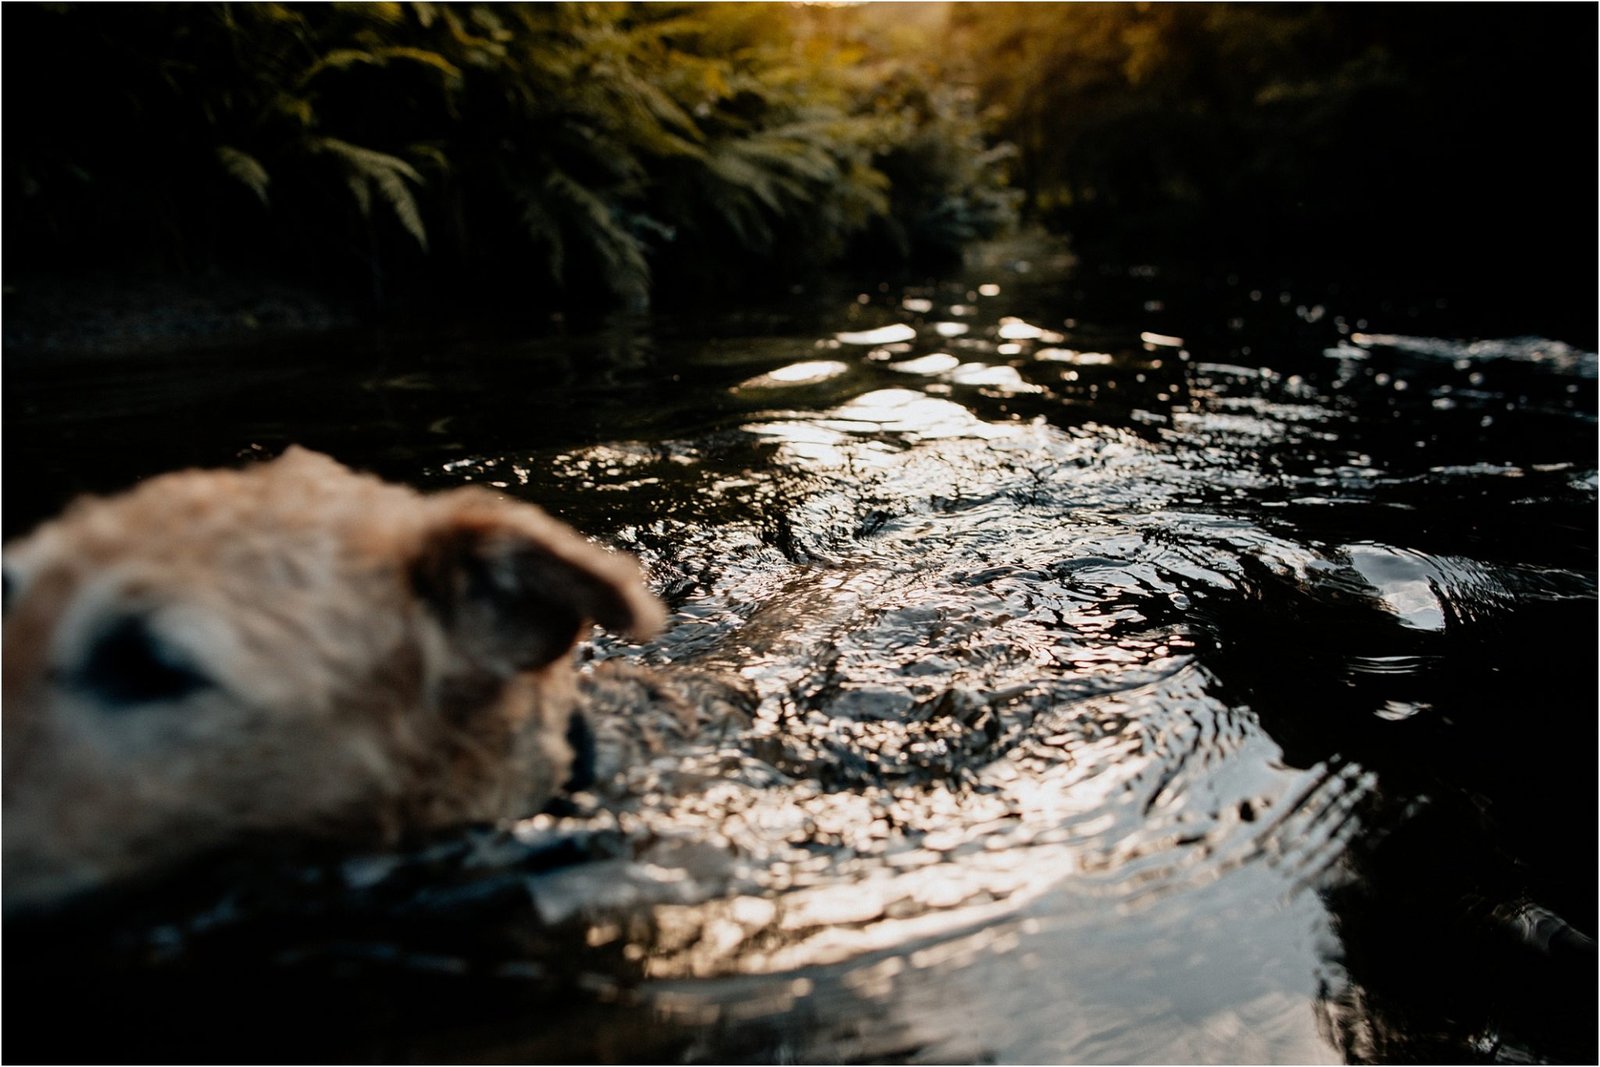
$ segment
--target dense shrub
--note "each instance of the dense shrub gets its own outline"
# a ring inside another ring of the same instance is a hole
[[[360,289],[382,299],[476,291],[541,304],[641,304],[664,291],[727,293],[841,261],[866,266],[939,261],[1007,225],[1019,205],[1096,257],[1340,258],[1394,274],[1495,265],[1518,274],[1569,259],[1578,232],[1586,286],[1593,276],[1596,9],[1587,5],[938,4],[818,5],[761,3],[253,4],[7,4],[4,174],[7,269],[260,270]]]
[[[1005,224],[1011,203],[981,142],[971,100],[880,51],[832,12],[778,4],[225,4],[15,5],[5,11],[6,64],[13,91],[6,118],[5,186],[7,267],[74,269],[92,264],[169,269],[264,267],[391,296],[442,285],[520,294],[536,302],[645,303],[659,276],[706,288],[786,275],[836,259],[869,241],[900,256],[948,249]]]

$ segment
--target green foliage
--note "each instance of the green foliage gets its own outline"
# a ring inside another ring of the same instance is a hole
[[[416,168],[399,157],[345,142],[334,137],[320,137],[313,142],[314,150],[334,159],[365,220],[371,221],[373,197],[376,193],[410,235],[425,249],[427,245],[426,231],[417,201],[408,182],[421,186],[424,180]]]
[[[939,70],[913,67],[865,20],[838,11],[779,4],[225,4],[22,5],[6,10],[8,72],[40,105],[6,131],[5,190],[12,264],[94,259],[193,267],[266,265],[393,294],[444,283],[519,293],[536,302],[646,302],[662,280],[717,289],[754,276],[778,279],[874,244],[901,256],[949,248],[1008,222],[1010,203],[996,159],[982,142],[971,96],[938,88]]]
[[[778,283],[821,265],[940,260],[1011,223],[1020,205],[1041,221],[1135,250],[1164,240],[1214,253],[1230,246],[1327,247],[1354,237],[1470,253],[1483,232],[1514,253],[1528,234],[1559,234],[1593,213],[1594,9],[1581,5],[955,4],[424,3],[7,5],[6,250],[12,268],[260,268],[362,287],[381,297],[482,290],[534,303],[643,303],[667,290],[728,292],[758,279]],[[1544,137],[1536,118],[1573,114],[1576,138]]]
[[[991,4],[955,7],[952,45],[980,93],[993,136],[1016,145],[1015,180],[1034,215],[1086,238],[1147,246],[1144,256],[1179,249],[1215,257],[1224,249],[1332,255],[1355,239],[1437,251],[1443,261],[1474,251],[1490,235],[1498,252],[1513,251],[1532,229],[1560,227],[1574,213],[1593,214],[1594,9],[1575,5],[1235,4]],[[1587,131],[1576,144],[1543,119],[1576,108],[1572,127]]]
[[[269,204],[268,188],[270,184],[270,177],[259,161],[252,156],[229,145],[219,145],[217,149],[218,161],[229,176],[238,181],[258,197],[263,205]]]

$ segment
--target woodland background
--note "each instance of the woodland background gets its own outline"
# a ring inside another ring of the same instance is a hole
[[[625,307],[776,291],[822,268],[935,270],[970,242],[1027,222],[1070,234],[1080,254],[1125,262],[1159,259],[1354,262],[1379,285],[1437,276],[1496,295],[1538,285],[1594,296],[1596,8],[1591,5],[921,4],[135,4],[7,4],[4,16],[4,266],[7,284],[35,275],[274,277],[384,308],[489,300],[533,307]]]

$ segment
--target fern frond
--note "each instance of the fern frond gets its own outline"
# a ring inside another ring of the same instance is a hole
[[[753,195],[775,214],[786,215],[814,199],[811,185],[830,185],[839,179],[839,166],[823,147],[763,132],[744,138],[723,140],[707,158],[708,169],[723,182]]]
[[[302,86],[326,71],[347,69],[359,65],[379,65],[379,60],[370,52],[364,49],[344,48],[331,51],[321,57],[302,74],[299,80]]]
[[[410,3],[410,7],[419,25],[425,30],[430,28],[437,17],[436,9],[434,4],[425,0]]]
[[[374,191],[380,196],[406,230],[426,249],[427,237],[417,201],[407,181],[420,185],[425,184],[424,178],[411,164],[396,156],[329,137],[316,139],[315,150],[335,156],[343,169],[346,182],[364,216],[370,218]]]
[[[314,106],[310,100],[304,97],[285,92],[275,94],[269,106],[269,111],[288,120],[303,130],[309,130],[315,126],[315,113]]]
[[[519,186],[514,194],[524,232],[535,246],[543,246],[546,250],[546,272],[558,285],[564,282],[565,262],[565,244],[559,224],[551,214],[537,190]]]
[[[407,153],[422,165],[440,174],[448,174],[454,169],[451,159],[444,146],[437,143],[423,142],[414,142],[406,146]]]
[[[674,150],[681,152],[703,142],[704,136],[692,116],[674,99],[651,80],[637,79],[630,85],[638,105],[659,131],[660,138]]]
[[[270,176],[262,164],[254,157],[229,145],[219,145],[216,150],[218,160],[228,175],[244,185],[255,194],[265,207],[269,204],[268,188],[270,181]]]
[[[405,46],[391,46],[375,50],[374,55],[385,61],[402,60],[433,69],[451,83],[458,82],[461,78],[461,70],[442,55],[432,50]]]
[[[598,257],[604,269],[606,283],[615,295],[630,301],[644,301],[649,291],[650,271],[641,242],[619,222],[611,205],[560,170],[553,170],[546,180],[545,189],[548,195],[570,210],[573,216],[569,224]]]
[[[393,25],[403,24],[405,17],[405,11],[403,3],[393,2],[373,2],[369,1],[351,5],[352,8],[363,16]]]
[[[320,58],[300,76],[299,82],[302,87],[327,71],[347,69],[358,66],[384,67],[395,61],[410,62],[433,70],[449,83],[458,83],[461,79],[461,70],[439,53],[425,49],[403,46],[390,46],[374,49],[334,49]]]

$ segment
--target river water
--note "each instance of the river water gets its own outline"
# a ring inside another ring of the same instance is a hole
[[[59,972],[27,995],[8,982],[8,1050],[107,1048],[295,1059],[773,1062],[1525,1062],[1595,1058],[1596,354],[1553,337],[1457,337],[1449,307],[1343,306],[1336,291],[1147,266],[1100,271],[1038,240],[989,247],[943,281],[807,291],[779,307],[619,320],[591,329],[476,323],[163,356],[14,362],[6,369],[6,529],[15,533],[80,489],[108,489],[173,466],[222,464],[298,442],[428,489],[477,482],[535,501],[587,532],[639,555],[673,620],[648,646],[598,639],[580,655],[737,673],[760,697],[753,721],[721,723],[629,769],[623,794],[404,856],[345,859],[252,891],[193,889],[93,943],[22,958],[21,969]],[[68,988],[115,1022],[115,1035],[25,1031],[29,1005]]]

